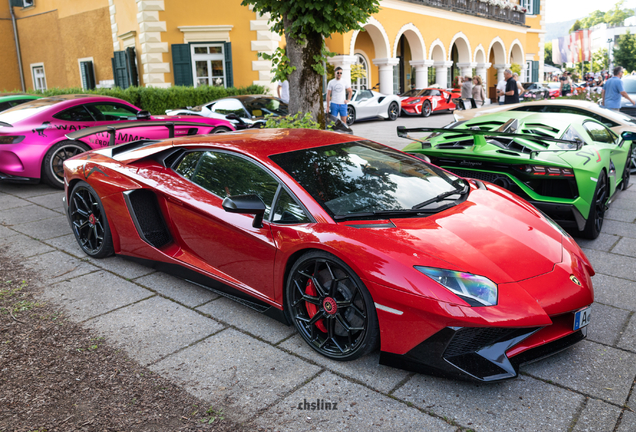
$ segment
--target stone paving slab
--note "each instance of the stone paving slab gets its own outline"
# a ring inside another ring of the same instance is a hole
[[[572,432],[590,432],[613,431],[617,421],[621,413],[622,409],[595,399],[588,399],[586,406],[580,416],[575,427]]]
[[[182,385],[192,394],[210,402],[224,407],[233,418],[240,422],[252,419],[255,414],[273,404],[287,393],[294,390],[319,372],[320,368],[247,335],[233,329],[227,329],[150,366],[152,370],[170,378]]]
[[[614,206],[610,206],[605,215],[606,220],[612,220],[629,223],[633,223],[636,218],[636,214],[633,210],[627,209],[623,209],[615,208]]]
[[[166,297],[170,298],[180,303],[190,307],[195,307],[220,297],[211,291],[183,280],[174,277],[161,272],[156,272],[149,275],[136,278],[134,282],[151,289]]]
[[[2,239],[17,235],[20,234],[14,230],[9,228],[2,225],[0,225],[0,239]]]
[[[629,210],[636,211],[636,200],[623,197],[619,196],[620,197],[611,204],[611,208],[623,210]]]
[[[621,237],[616,235],[610,234],[606,234],[602,232],[597,239],[593,240],[584,239],[576,237],[575,240],[579,247],[602,251],[609,252],[619,240]]]
[[[598,274],[593,277],[593,282],[595,297],[595,301],[607,305],[611,305],[625,310],[636,311],[636,295],[634,295],[636,287],[634,281],[602,274]]]
[[[617,345],[619,347],[632,352],[636,352],[636,318],[632,315],[630,320],[623,334],[621,335]]]
[[[636,238],[636,224],[623,222],[612,220],[605,220],[603,224],[602,231],[603,233],[608,234],[618,235],[624,237],[628,237],[634,239]]]
[[[600,251],[596,251],[589,249],[584,249],[585,254],[591,262],[595,271],[602,274],[613,276],[619,275],[623,278],[636,281],[636,258],[613,254]]]
[[[142,364],[147,365],[225,328],[222,324],[203,316],[172,301],[159,297],[153,297],[148,299],[117,310],[88,321],[87,326],[94,329],[98,333],[125,350],[130,356]]]
[[[65,216],[63,199],[64,195],[64,191],[60,191],[57,193],[53,193],[45,195],[34,197],[27,199],[32,203],[37,204],[62,214]]]
[[[45,290],[44,295],[52,301],[63,306],[69,315],[76,320],[83,321],[111,311],[154,295],[152,292],[107,272],[101,271],[61,282],[51,286]]]
[[[636,243],[633,239],[627,238],[622,238],[616,245],[612,250],[612,253],[629,256],[635,258],[636,258]],[[635,228],[636,230],[636,225]]]
[[[59,213],[34,204],[28,205],[6,210],[0,210],[0,224],[9,225],[17,225],[39,220],[48,219],[61,215]]]
[[[0,193],[12,194],[13,195],[18,195],[22,198],[29,198],[63,192],[61,190],[53,188],[43,183],[37,184],[2,183],[0,183]]]
[[[417,407],[455,421],[462,427],[479,432],[538,431],[568,431],[584,402],[584,396],[529,377],[522,376],[514,380],[490,384],[479,384],[431,377],[417,374],[392,395],[410,402]]]
[[[627,352],[586,340],[560,353],[538,362],[523,366],[521,370],[533,376],[556,383],[565,387],[599,399],[619,405],[623,405],[626,401],[631,389],[636,373],[636,354]]]
[[[0,192],[0,209],[5,210],[16,208],[30,205],[31,203],[21,198],[3,193]]]
[[[442,420],[362,386],[348,381],[332,373],[325,372],[269,409],[256,420],[256,425],[268,429],[274,425],[273,430],[295,432],[320,430],[325,431],[396,431],[449,432],[456,431],[457,427],[449,424]],[[323,408],[325,403],[336,404],[336,409],[312,409],[311,402]]]
[[[22,233],[39,240],[46,240],[61,236],[68,235],[71,231],[67,218],[59,214],[57,217],[16,225],[12,227],[15,230]]]
[[[615,432],[632,432],[636,431],[636,413],[626,410],[625,410],[618,428]]]
[[[608,345],[615,346],[619,339],[622,331],[629,319],[631,312],[626,310],[620,309],[616,307],[603,305],[597,302],[592,307],[592,311],[593,317],[589,325],[588,332],[588,340],[601,343]]]
[[[83,275],[98,271],[98,268],[83,260],[78,259],[60,251],[53,251],[32,257],[25,262],[26,266],[47,275],[47,283],[51,284]]]
[[[53,251],[54,249],[47,245],[22,234],[18,234],[0,238],[0,249],[4,249],[10,256],[20,256],[24,258],[32,257],[36,255]]]
[[[351,378],[383,393],[388,393],[409,375],[409,372],[402,370],[385,366],[379,364],[379,352],[373,353],[359,359],[348,362],[343,362],[333,361],[319,354],[310,347],[306,343],[298,334],[279,345],[280,347],[309,360],[317,363],[325,367],[330,370]]]
[[[196,309],[207,314],[214,318],[225,322],[236,327],[241,330],[267,341],[275,344],[288,337],[296,332],[295,327],[285,325],[273,319],[251,309],[234,301],[222,297]]]

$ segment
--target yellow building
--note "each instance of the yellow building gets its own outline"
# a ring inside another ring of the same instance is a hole
[[[275,89],[271,81],[271,63],[258,57],[259,52],[271,53],[282,44],[281,37],[271,32],[268,19],[241,5],[241,0],[190,0],[186,2],[174,0],[12,0],[26,88],[110,86],[114,83],[123,87],[134,85],[168,87],[174,85],[200,85],[243,86],[259,84]],[[337,54],[329,62],[343,67],[345,78],[350,77],[351,64],[359,63],[367,70],[367,77],[351,84],[355,87],[377,88],[381,93],[395,93],[436,84],[446,88],[456,75],[480,75],[491,89],[503,76],[503,70],[516,62],[522,67],[522,81],[537,81],[543,74],[544,20],[542,16],[546,0],[380,0],[380,10],[364,24],[364,31],[354,31],[327,39],[328,48]],[[5,42],[2,47],[6,66],[0,73],[0,88],[11,89],[19,88],[20,83],[18,63],[9,8],[5,3],[0,8],[0,35]]]

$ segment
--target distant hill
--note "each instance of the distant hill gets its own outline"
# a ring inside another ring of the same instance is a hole
[[[577,19],[572,19],[568,21],[559,22],[555,23],[546,23],[546,34],[545,41],[548,42],[558,38],[569,34],[568,32],[576,20]]]

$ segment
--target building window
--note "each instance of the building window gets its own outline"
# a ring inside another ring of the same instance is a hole
[[[93,58],[86,58],[84,59],[79,59],[80,76],[81,80],[82,88],[85,90],[96,89],[96,81],[93,63]]]
[[[10,5],[14,7],[20,7],[25,8],[34,6],[34,0],[10,0]]]
[[[193,72],[194,86],[197,87],[203,85],[226,87],[225,64],[224,44],[202,45],[196,45],[191,45],[191,51],[193,66]]]
[[[520,5],[525,8],[526,8],[526,15],[538,15],[540,12],[540,0],[520,0]]]
[[[355,54],[356,60],[357,60],[355,64],[359,66],[365,73],[366,77],[361,77],[357,79],[351,83],[353,90],[361,90],[368,89],[368,84],[369,70],[368,63],[363,55],[359,54]]]
[[[45,72],[43,64],[33,64],[31,66],[33,81],[33,85],[35,90],[47,90]]]

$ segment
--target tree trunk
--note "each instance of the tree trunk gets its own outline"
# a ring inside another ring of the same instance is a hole
[[[286,50],[291,66],[296,66],[295,70],[288,77],[290,93],[289,111],[291,115],[298,113],[311,113],[313,119],[317,121],[324,129],[325,125],[325,116],[323,102],[322,76],[317,73],[312,67],[316,61],[313,57],[320,58],[323,42],[322,36],[316,32],[310,33],[305,41],[299,41],[289,36],[288,30],[291,26],[291,22],[287,19],[287,15],[283,15],[283,20],[287,45]]]

